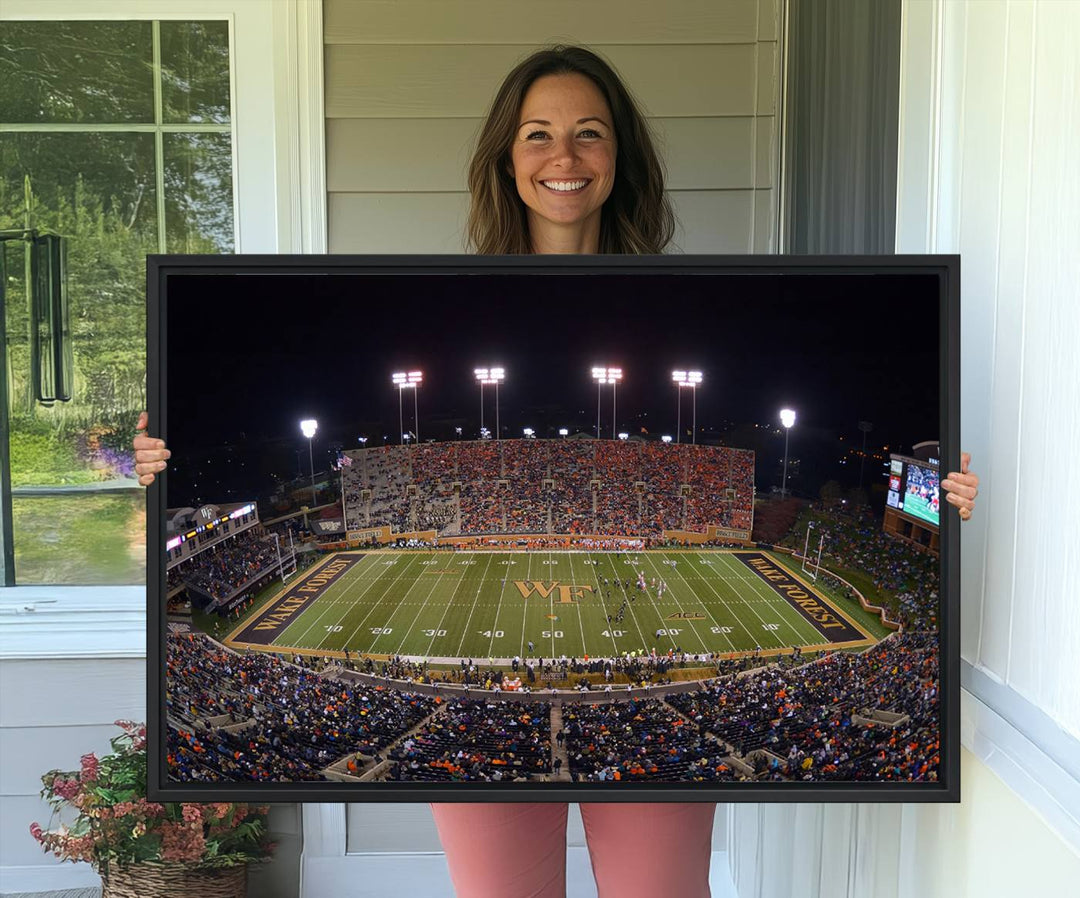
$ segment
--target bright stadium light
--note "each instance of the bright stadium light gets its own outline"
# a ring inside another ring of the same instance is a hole
[[[786,498],[786,486],[788,459],[788,443],[790,432],[790,428],[794,425],[796,418],[796,414],[794,410],[785,408],[780,411],[780,419],[782,424],[785,429],[785,450],[784,459],[783,480],[781,494],[782,498]]]
[[[677,434],[676,443],[681,435],[681,388],[690,386],[693,396],[693,411],[692,440],[696,445],[696,388],[703,380],[702,371],[674,370],[672,374],[672,380],[677,386]]]
[[[528,426],[523,429],[523,435],[527,438],[533,438],[535,434],[534,430]]]
[[[629,434],[626,432],[618,432],[618,438],[620,441],[624,441],[628,440]]]
[[[313,471],[312,440],[317,431],[318,423],[316,419],[305,419],[300,422],[300,426],[302,433],[309,440],[309,461],[311,477],[312,501],[312,507],[316,506],[316,496]]]
[[[613,439],[615,438],[616,422],[616,389],[618,384],[622,378],[622,368],[607,368],[608,382],[612,384],[613,388],[613,412],[612,427]]]
[[[663,435],[661,438],[662,442],[669,445],[672,441],[672,437],[669,435]]]
[[[560,428],[558,432],[560,437],[564,437],[568,436],[569,432],[568,428]]]
[[[598,440],[600,437],[600,397],[601,387],[606,381],[606,367],[592,367],[592,375],[598,386],[597,415],[596,435]]]
[[[481,429],[480,436],[482,440],[490,439],[491,435],[490,431],[486,427]]]
[[[483,386],[488,385],[494,385],[496,396],[496,439],[499,439],[499,403],[498,390],[499,386],[505,379],[505,369],[499,366],[487,368],[474,368],[474,374],[480,386],[481,406],[481,431],[484,431],[483,416],[484,409],[483,402]]]
[[[616,388],[623,376],[622,368],[597,366],[592,368],[592,376],[598,383],[597,428],[597,438],[600,439],[600,390],[602,385],[610,383],[613,387],[613,404],[612,439],[616,438],[616,423],[615,419],[616,405]]]
[[[415,427],[415,438],[418,443],[418,387],[423,383],[423,373],[417,370],[406,372],[397,372],[392,375],[392,381],[399,390],[399,430],[403,435],[404,443],[404,430],[402,416],[402,391],[407,388],[413,389],[414,393]]]

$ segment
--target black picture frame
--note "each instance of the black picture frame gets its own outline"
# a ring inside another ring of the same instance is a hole
[[[940,683],[940,768],[937,782],[911,783],[880,782],[622,783],[617,785],[584,783],[359,783],[319,782],[210,784],[169,780],[166,763],[166,617],[165,612],[166,472],[148,489],[147,508],[147,689],[149,766],[148,797],[157,801],[339,802],[536,801],[958,802],[960,798],[960,657],[959,518],[944,505],[940,526]],[[772,278],[864,275],[933,277],[937,292],[939,437],[941,473],[959,468],[960,374],[960,257],[955,255],[803,257],[787,256],[669,256],[655,257],[571,256],[484,257],[472,256],[202,256],[154,255],[147,258],[148,408],[151,434],[170,438],[166,398],[169,378],[181,374],[169,368],[168,303],[177,278],[266,275],[295,278],[350,274],[414,278],[425,275],[464,277],[497,274],[523,278],[571,276],[749,276]],[[240,337],[207,328],[208,338]],[[208,381],[208,392],[220,387]]]

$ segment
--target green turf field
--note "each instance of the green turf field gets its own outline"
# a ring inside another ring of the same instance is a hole
[[[233,631],[229,642],[267,649],[416,656],[433,659],[603,656],[643,650],[730,653],[832,644],[866,644],[866,635],[817,593],[763,552],[689,551],[621,554],[577,552],[385,552],[340,554],[290,580],[280,594]],[[644,573],[647,589],[637,588],[638,570]],[[657,587],[662,579],[668,586],[660,598]],[[625,601],[621,621],[615,618]]]
[[[903,497],[903,511],[915,517],[937,526],[939,522],[939,513],[932,506],[929,500],[914,493],[908,492]]]

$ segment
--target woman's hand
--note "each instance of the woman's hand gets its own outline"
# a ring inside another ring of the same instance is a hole
[[[135,451],[135,471],[138,476],[138,480],[141,485],[147,486],[154,482],[156,474],[166,468],[166,459],[171,458],[171,452],[167,449],[164,441],[146,435],[145,431],[148,424],[148,415],[145,411],[140,413],[136,428],[137,433],[133,440],[133,447]]]
[[[966,521],[970,519],[978,491],[979,479],[977,475],[969,472],[970,453],[961,453],[961,472],[950,472],[940,485],[946,491],[946,500],[958,508],[961,519]]]

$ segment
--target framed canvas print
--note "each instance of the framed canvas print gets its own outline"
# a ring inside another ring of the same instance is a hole
[[[173,457],[148,494],[150,790],[156,800],[349,801],[955,801],[959,799],[959,522],[939,497],[939,481],[959,464],[959,259],[955,257],[547,257],[151,256],[148,269],[150,433],[166,440]]]

